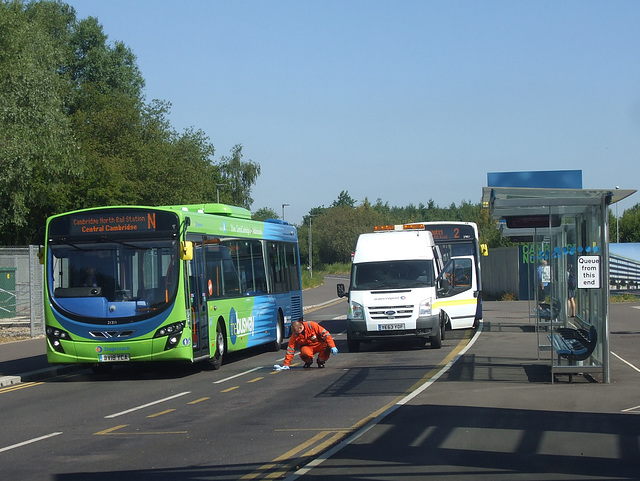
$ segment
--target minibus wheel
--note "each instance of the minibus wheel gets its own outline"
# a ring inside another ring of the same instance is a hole
[[[432,349],[440,349],[442,346],[442,324],[440,321],[435,335],[430,337],[430,345]]]

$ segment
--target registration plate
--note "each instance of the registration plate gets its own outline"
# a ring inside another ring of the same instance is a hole
[[[379,331],[388,330],[404,330],[406,324],[402,323],[395,323],[393,324],[380,324],[378,325],[378,329]]]
[[[130,361],[130,354],[106,354],[104,355],[100,355],[99,358],[99,362],[111,362]]]

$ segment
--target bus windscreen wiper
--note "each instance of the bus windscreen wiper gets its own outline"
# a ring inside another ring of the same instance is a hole
[[[131,244],[121,241],[110,238],[106,236],[100,236],[100,241],[103,242],[111,242],[115,243],[137,250],[145,250],[146,248],[147,247],[142,247]]]
[[[67,245],[81,251],[87,251],[87,249],[82,248],[77,245],[66,240],[66,238],[65,238],[59,237],[61,238],[54,238],[55,242]]]

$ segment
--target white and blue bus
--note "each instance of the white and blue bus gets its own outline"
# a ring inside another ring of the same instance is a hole
[[[486,246],[480,246],[477,225],[472,222],[450,221],[440,221],[438,222],[420,222],[426,230],[431,232],[435,243],[440,249],[445,266],[441,275],[446,281],[446,288],[439,290],[437,299],[435,303],[446,317],[446,326],[450,329],[459,329],[476,327],[482,318],[482,290],[481,267],[480,259],[482,255],[488,255]]]

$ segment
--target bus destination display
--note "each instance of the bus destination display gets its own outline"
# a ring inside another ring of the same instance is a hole
[[[464,239],[473,239],[475,235],[473,227],[464,225],[451,225],[444,224],[440,225],[424,225],[432,234],[435,241]]]
[[[99,234],[133,232],[151,232],[156,231],[156,212],[104,212],[99,214],[79,215],[74,215],[70,217],[69,234]]]

